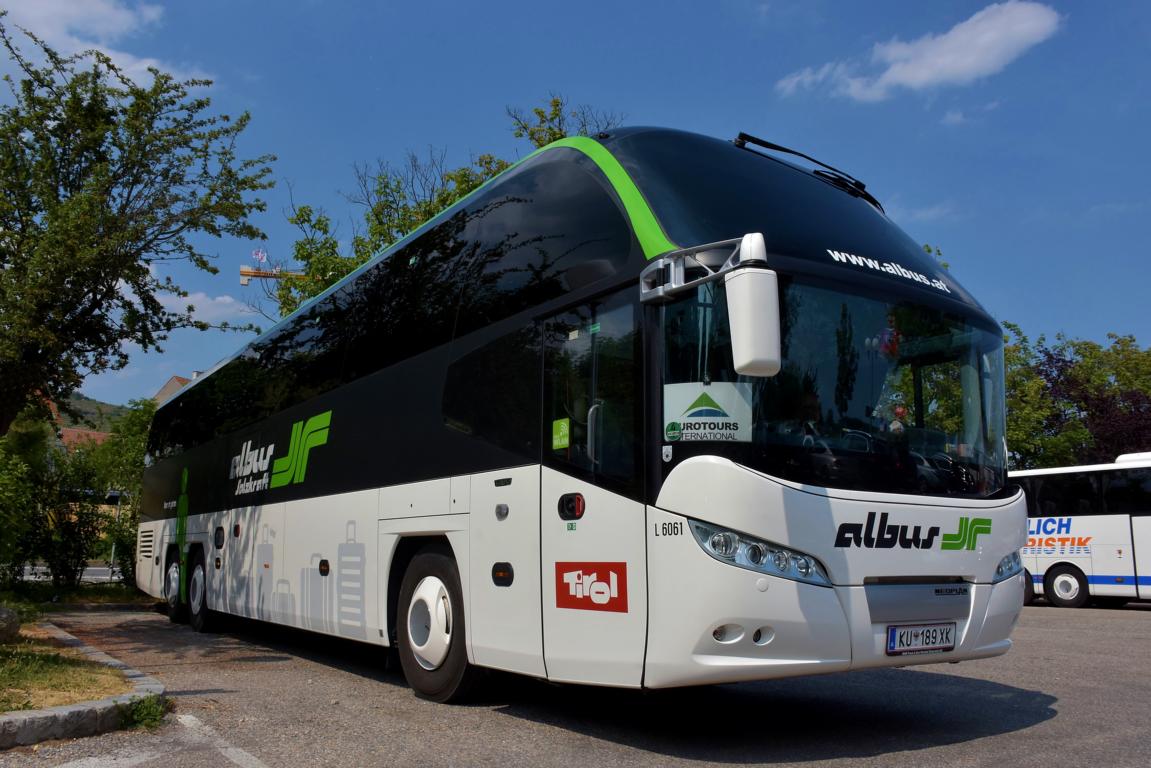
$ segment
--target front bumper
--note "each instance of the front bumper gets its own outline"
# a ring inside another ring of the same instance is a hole
[[[862,669],[960,661],[1002,655],[1012,646],[1009,636],[1022,608],[1023,580],[1021,573],[997,584],[967,584],[969,604],[965,617],[939,619],[956,622],[956,646],[950,651],[889,657],[885,652],[888,624],[925,622],[923,615],[902,622],[889,616],[874,621],[865,586],[820,587],[758,573],[719,562],[703,552],[691,534],[663,536],[654,533],[676,528],[660,524],[684,521],[682,517],[649,506],[649,630],[643,686],[653,688],[757,680]]]

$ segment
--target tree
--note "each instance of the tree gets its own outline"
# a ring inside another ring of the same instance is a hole
[[[250,116],[209,115],[210,98],[199,94],[211,84],[205,80],[181,81],[152,68],[150,85],[136,85],[105,55],[96,50],[63,57],[29,32],[23,32],[37,50],[33,57],[23,55],[0,15],[0,40],[17,69],[17,79],[5,77],[12,96],[0,114],[0,436],[26,406],[42,407],[46,397],[67,410],[68,397],[89,374],[122,368],[128,362],[127,344],[156,349],[176,327],[209,327],[193,317],[193,307],[171,312],[160,302],[163,295],[187,296],[170,278],[158,275],[156,265],[181,260],[210,273],[216,270],[193,236],[264,238],[247,217],[266,207],[255,193],[270,187],[270,154],[241,161],[235,146]]]
[[[444,151],[429,150],[425,158],[409,150],[403,164],[397,168],[379,160],[374,168],[359,165],[355,169],[356,191],[346,198],[361,211],[362,229],[354,232],[348,249],[343,250],[331,219],[324,211],[309,206],[292,204],[287,220],[299,229],[300,236],[293,245],[291,260],[274,265],[284,272],[298,272],[281,276],[273,287],[265,286],[265,299],[275,300],[280,317],[287,315],[393,243],[408,234],[510,166],[511,162],[491,154],[479,154],[469,164],[453,169],[446,164]],[[572,134],[589,135],[618,126],[621,116],[582,105],[570,109],[562,95],[552,94],[545,106],[533,108],[529,114],[511,106],[506,109],[515,137],[526,139],[537,149]]]
[[[94,457],[103,489],[119,497],[119,519],[113,517],[105,522],[105,535],[115,546],[115,564],[123,581],[130,584],[135,584],[135,545],[143,487],[143,475],[148,434],[156,404],[152,399],[132,400],[127,411],[113,426],[112,434],[106,441],[94,449]]]
[[[1085,439],[1077,440],[1073,446],[1075,462],[1084,464],[1112,462],[1120,454],[1147,450],[1151,445],[1151,349],[1140,348],[1134,337],[1110,333],[1108,347],[1089,341],[1058,337],[1054,347],[1043,345],[1038,351],[1037,369],[1045,381],[1048,393],[1055,405],[1050,421],[1066,432],[1086,433]]]
[[[1081,422],[1060,418],[1058,404],[1051,394],[1049,385],[1040,368],[1041,351],[1046,349],[1045,339],[1041,336],[1034,345],[1018,325],[1006,321],[1002,323],[1008,333],[1004,338],[1005,381],[1007,418],[1007,442],[1011,466],[1015,469],[1062,466],[1076,463],[1078,448],[1090,440],[1090,434]]]

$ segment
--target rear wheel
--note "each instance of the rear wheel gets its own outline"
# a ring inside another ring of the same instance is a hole
[[[215,613],[207,606],[207,573],[203,553],[198,550],[191,559],[191,563],[188,590],[188,600],[189,622],[194,630],[198,632],[210,631],[214,623]]]
[[[1090,597],[1086,578],[1079,569],[1069,565],[1060,565],[1048,570],[1045,579],[1045,596],[1049,603],[1057,607],[1076,608],[1083,607],[1088,601]]]
[[[164,587],[164,595],[168,610],[169,619],[176,623],[183,623],[187,618],[187,607],[180,597],[181,567],[179,555],[175,550],[169,554],[165,572]]]
[[[453,558],[440,548],[428,548],[416,555],[406,571],[400,591],[397,614],[397,642],[401,665],[408,682],[418,697],[438,702],[457,701],[465,697],[472,685],[476,671],[467,661],[464,631],[465,621],[458,569]]]
[[[1024,594],[1023,603],[1025,606],[1033,603],[1035,597],[1034,586],[1034,582],[1032,576],[1029,571],[1025,569],[1023,573],[1024,579]]]

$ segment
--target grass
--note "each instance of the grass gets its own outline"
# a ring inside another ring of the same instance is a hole
[[[0,603],[17,611],[23,623],[34,621],[42,611],[65,610],[78,604],[127,604],[150,605],[157,601],[131,585],[115,583],[85,584],[74,590],[55,589],[50,582],[34,581],[24,581],[7,590],[0,591]]]
[[[118,670],[86,659],[78,651],[60,645],[46,632],[37,628],[23,627],[18,641],[0,645],[0,712],[52,707],[103,698],[127,692],[132,688]]]
[[[121,728],[139,728],[152,729],[161,725],[166,714],[174,709],[174,701],[160,695],[150,695],[136,700],[128,705],[118,707],[121,718]]]

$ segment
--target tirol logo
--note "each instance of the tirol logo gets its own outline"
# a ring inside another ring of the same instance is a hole
[[[869,512],[865,523],[844,523],[839,526],[834,545],[840,548],[854,547],[888,549],[899,547],[905,549],[931,549],[942,530],[937,526],[926,527],[917,525],[890,524],[888,512],[877,516],[875,512]],[[941,550],[975,550],[979,535],[991,533],[992,520],[985,518],[974,518],[960,517],[957,533],[942,535],[940,546]]]
[[[304,481],[310,449],[326,444],[332,415],[330,410],[293,425],[289,447],[286,455],[273,461],[275,443],[253,448],[253,441],[243,442],[240,453],[231,459],[229,478],[238,481],[233,495],[242,495],[279,487]]]
[[[558,608],[621,612],[627,613],[627,568],[625,562],[555,562],[556,588],[556,604]]]

